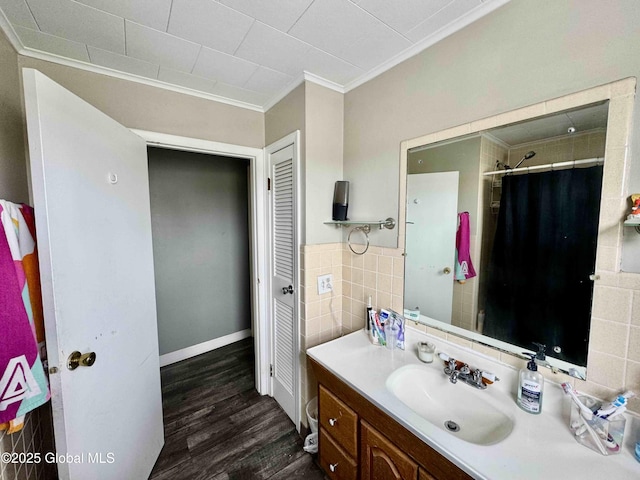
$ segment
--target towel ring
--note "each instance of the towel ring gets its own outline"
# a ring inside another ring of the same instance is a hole
[[[369,245],[368,228],[362,227],[363,226],[359,226],[354,228],[349,232],[349,234],[347,240],[349,249],[355,254],[358,255],[362,255],[368,251]],[[359,252],[355,251],[352,246],[351,243],[351,235],[352,235],[354,231],[361,231],[364,233],[366,240],[366,245],[363,251]]]

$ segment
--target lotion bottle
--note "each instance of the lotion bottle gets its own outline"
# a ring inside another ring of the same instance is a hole
[[[517,395],[517,403],[520,408],[529,413],[536,414],[540,414],[542,409],[542,404],[544,384],[544,377],[537,370],[537,365],[535,359],[536,353],[523,352],[523,354],[529,356],[531,360],[527,363],[527,367],[520,370]]]

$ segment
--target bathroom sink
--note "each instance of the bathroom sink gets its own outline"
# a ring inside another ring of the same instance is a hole
[[[513,431],[514,419],[507,413],[513,410],[512,401],[499,391],[490,391],[491,386],[486,390],[478,390],[462,383],[452,384],[443,372],[435,368],[416,365],[407,365],[396,370],[387,378],[386,387],[395,397],[417,414],[434,425],[465,441],[480,445],[492,445],[504,440]]]

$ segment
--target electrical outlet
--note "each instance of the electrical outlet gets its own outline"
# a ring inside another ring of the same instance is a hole
[[[333,288],[333,281],[332,274],[327,274],[325,275],[321,275],[317,277],[318,291],[318,295],[331,292]]]

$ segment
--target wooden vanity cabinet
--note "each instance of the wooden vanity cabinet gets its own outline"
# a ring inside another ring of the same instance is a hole
[[[468,480],[472,478],[342,381],[333,374],[312,359],[309,359],[318,381],[319,411],[319,462],[328,477],[333,480]]]
[[[361,480],[418,480],[418,464],[389,440],[364,421],[361,421],[361,454],[360,458],[361,466]]]

